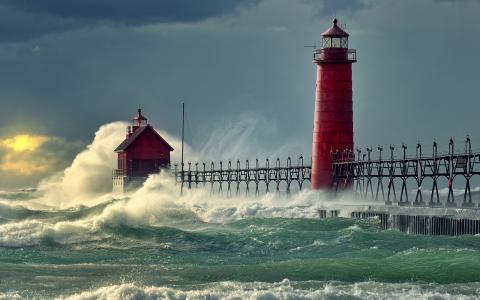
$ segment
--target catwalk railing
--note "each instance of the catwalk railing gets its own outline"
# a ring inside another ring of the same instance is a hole
[[[303,156],[300,156],[296,164],[292,164],[292,160],[289,156],[283,166],[281,160],[277,158],[274,165],[270,166],[270,160],[267,158],[264,165],[260,165],[259,160],[256,158],[254,166],[250,166],[250,161],[246,160],[243,166],[238,159],[234,166],[230,160],[225,164],[221,161],[216,165],[213,161],[209,164],[205,163],[193,163],[189,162],[185,165],[174,164],[173,173],[176,179],[176,182],[181,184],[188,189],[200,187],[209,188],[212,193],[221,192],[226,191],[229,196],[233,191],[237,195],[244,190],[247,195],[252,191],[256,194],[273,191],[290,193],[294,189],[302,190],[306,181],[310,181],[311,175],[311,167],[304,164]]]
[[[407,145],[402,145],[403,152],[400,158],[395,157],[394,146],[390,146],[390,157],[382,158],[383,147],[378,147],[378,159],[372,159],[372,148],[367,148],[365,153],[358,149],[356,155],[351,151],[345,151],[332,153],[333,169],[333,185],[335,192],[352,186],[356,195],[365,198],[385,201],[386,205],[396,202],[401,206],[412,205],[416,206],[445,207],[457,207],[455,200],[454,186],[464,191],[459,195],[462,199],[461,206],[465,208],[471,208],[475,207],[472,197],[471,182],[474,176],[480,175],[480,152],[472,152],[470,138],[466,138],[464,151],[456,153],[454,149],[454,141],[450,139],[448,153],[439,154],[437,148],[437,142],[433,142],[431,155],[425,156],[422,152],[422,146],[417,144],[415,157],[407,157]],[[439,182],[445,182],[447,190],[446,201],[442,201],[439,192]],[[411,196],[415,195],[413,201],[409,198],[409,191],[413,189]],[[425,204],[424,197],[425,192],[428,198]],[[401,192],[397,198],[397,191]]]
[[[460,204],[465,208],[475,207],[472,195],[471,183],[474,177],[480,178],[480,152],[472,152],[471,141],[467,137],[464,151],[455,152],[453,139],[449,141],[447,153],[438,153],[437,142],[433,142],[432,153],[427,155],[422,152],[422,145],[417,143],[415,156],[407,156],[407,146],[403,144],[401,156],[395,156],[395,146],[389,146],[389,157],[383,158],[383,147],[378,147],[378,158],[372,158],[373,149],[367,148],[365,153],[358,149],[355,154],[351,151],[343,151],[332,153],[332,185],[335,192],[352,190],[356,196],[369,200],[384,201],[387,205],[396,204],[403,206],[455,207]],[[262,166],[257,158],[253,167],[247,159],[243,164],[239,161],[201,163],[189,162],[183,166],[175,163],[172,169],[176,182],[189,189],[201,187],[210,189],[211,193],[244,194],[267,192],[285,192],[289,193],[293,190],[301,190],[305,188],[305,183],[311,179],[311,165],[304,165],[304,159],[301,155],[295,164],[289,156],[283,165],[278,157],[272,166],[268,157]],[[445,189],[446,193],[441,197],[439,187]]]

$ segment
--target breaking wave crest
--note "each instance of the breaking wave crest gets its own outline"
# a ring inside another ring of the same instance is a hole
[[[126,284],[107,286],[91,291],[86,291],[63,298],[71,300],[96,299],[216,299],[440,299],[476,299],[480,288],[480,284],[454,285],[448,287],[425,284],[387,284],[370,281],[352,284],[348,284],[337,282],[317,282],[313,281],[301,282],[290,282],[287,278],[280,282],[271,283],[257,282],[248,283],[234,282],[223,282],[200,285],[193,289],[188,289],[148,286],[142,286],[134,284]]]
[[[316,218],[319,204],[328,205],[328,196],[305,191],[288,198],[271,193],[256,198],[242,197],[211,196],[208,191],[201,189],[186,190],[183,196],[179,197],[179,187],[166,172],[150,176],[141,189],[127,196],[115,196],[110,193],[112,185],[110,174],[115,165],[115,154],[112,150],[124,137],[124,130],[127,124],[122,122],[115,122],[101,126],[95,134],[95,138],[87,148],[77,155],[70,166],[58,174],[41,182],[39,188],[0,193],[0,246],[16,247],[33,245],[47,241],[63,244],[77,243],[79,242],[105,238],[105,228],[163,226],[192,229],[196,225],[202,223],[227,223],[251,217],[264,218]],[[167,133],[161,132],[175,148],[179,148],[180,141]],[[242,139],[247,140],[253,130],[252,125],[240,127],[246,132]],[[187,145],[186,152],[189,158],[197,158],[196,154]],[[173,152],[173,160],[177,159],[178,153]],[[210,139],[217,145],[218,139]],[[233,127],[233,131],[238,132],[239,128]],[[209,149],[208,143],[203,149]]]
[[[86,206],[80,206],[64,209],[36,209],[13,203],[0,203],[0,246],[13,247],[30,246],[50,241],[61,244],[68,244],[101,239],[108,236],[106,229],[121,227],[142,228],[176,227],[182,229],[191,230],[202,224],[208,224],[229,223],[251,217],[264,218],[315,218],[317,214],[317,200],[316,196],[308,192],[301,193],[289,199],[283,199],[268,194],[260,198],[233,198],[209,196],[207,191],[199,190],[189,190],[180,198],[178,187],[168,175],[163,174],[151,176],[142,188],[128,196],[117,198],[112,196],[104,197],[104,202],[90,207]]]

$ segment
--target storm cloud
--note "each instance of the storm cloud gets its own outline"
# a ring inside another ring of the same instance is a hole
[[[15,0],[1,0],[0,5],[0,41],[18,41],[32,38],[50,33],[61,32],[78,28],[96,26],[107,23],[129,25],[139,25],[170,22],[198,22],[213,17],[218,17],[234,13],[239,9],[257,4],[259,0],[211,0],[207,1],[185,0],[139,0],[135,1],[123,0],[47,0],[43,1]]]
[[[207,1],[185,0],[138,0],[133,2],[129,0],[49,0],[41,1],[19,0],[3,0],[1,4],[33,13],[38,13],[56,16],[68,19],[103,20],[124,23],[141,24],[157,22],[170,22],[174,21],[187,22],[193,22],[202,20],[210,17],[224,15],[232,12],[241,6],[256,4],[260,0],[211,0]]]
[[[320,17],[326,17],[331,18],[337,15],[351,14],[359,10],[368,9],[371,5],[369,1],[363,0],[325,0],[321,1],[315,0],[305,0],[308,4],[312,6],[316,14]]]
[[[226,16],[237,13],[243,9],[249,9],[259,4],[263,0],[210,0],[206,1],[190,0],[138,0],[133,2],[129,0],[50,0],[40,1],[18,0],[0,0],[0,42],[16,42],[38,37],[47,34],[58,33],[79,28],[101,26],[107,24],[114,25],[137,26],[164,23],[186,23],[199,22],[211,18]],[[339,13],[350,13],[370,7],[364,0],[301,0],[313,7],[319,17],[331,17]]]

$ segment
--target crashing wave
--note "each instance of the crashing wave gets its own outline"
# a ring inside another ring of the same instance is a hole
[[[477,294],[480,287],[479,283],[465,285],[461,284],[446,285],[405,283],[401,284],[380,283],[371,281],[358,283],[324,282],[309,281],[305,282],[290,282],[287,278],[282,281],[274,283],[256,282],[245,283],[237,282],[223,282],[200,285],[190,289],[166,287],[144,286],[129,283],[118,285],[105,286],[91,291],[86,291],[76,294],[62,297],[61,299],[75,300],[92,299],[216,299],[349,299],[460,299],[478,299]]]

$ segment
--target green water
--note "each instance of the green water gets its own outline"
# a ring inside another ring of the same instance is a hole
[[[159,298],[186,299],[248,298],[257,299],[381,299],[385,298],[426,299],[475,299],[480,297],[480,238],[476,236],[449,237],[408,235],[394,231],[381,231],[376,219],[359,221],[343,218],[319,219],[308,217],[296,217],[288,218],[248,216],[226,222],[206,221],[187,208],[162,210],[163,222],[134,222],[125,215],[116,213],[114,221],[96,222],[114,203],[108,202],[91,208],[81,207],[76,209],[48,211],[28,209],[19,204],[0,204],[0,298],[106,298],[155,299]]]

